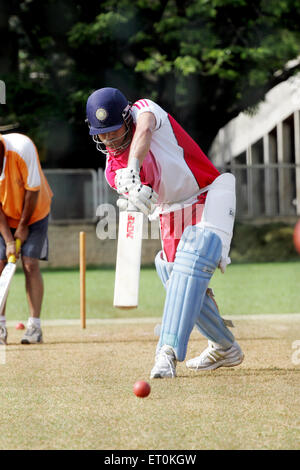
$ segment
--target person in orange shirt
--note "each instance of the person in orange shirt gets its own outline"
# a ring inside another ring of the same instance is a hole
[[[12,254],[17,255],[15,240],[20,238],[21,244],[21,258],[26,281],[26,291],[29,307],[29,317],[26,331],[21,341],[22,344],[42,343],[43,339],[40,318],[43,295],[43,281],[39,266],[39,260],[48,260],[48,221],[53,193],[50,188],[41,167],[37,150],[31,139],[23,134],[15,133],[0,135],[0,265],[1,274],[7,262],[7,258]],[[7,333],[4,307],[0,315],[0,344],[7,344]]]

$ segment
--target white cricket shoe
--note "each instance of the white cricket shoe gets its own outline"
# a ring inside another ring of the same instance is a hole
[[[159,350],[156,356],[155,363],[150,375],[150,379],[157,378],[172,378],[176,377],[176,366],[177,362],[176,358],[175,353],[172,347],[167,345],[163,345]]]
[[[42,329],[33,325],[28,327],[21,341],[21,344],[34,344],[43,343],[43,338]]]
[[[236,341],[232,345],[229,349],[224,349],[219,345],[208,340],[208,346],[201,354],[201,355],[186,362],[186,366],[190,369],[195,370],[213,370],[223,366],[224,367],[231,367],[239,365],[244,359],[244,355],[240,347]]]

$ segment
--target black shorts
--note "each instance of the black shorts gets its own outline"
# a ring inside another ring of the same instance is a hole
[[[22,246],[21,251],[21,255],[27,257],[48,261],[48,223],[49,215],[44,218],[28,226],[29,230],[29,235],[25,242]],[[6,253],[6,244],[1,234],[0,235],[0,260],[7,260]],[[17,229],[11,228],[12,235]]]

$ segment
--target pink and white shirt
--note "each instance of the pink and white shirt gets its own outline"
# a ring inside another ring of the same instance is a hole
[[[159,105],[148,99],[141,99],[134,103],[131,109],[134,125],[142,113],[149,112],[153,113],[156,119],[156,126],[153,133],[149,152],[143,162],[140,173],[142,183],[151,186],[158,194],[159,213],[169,212],[179,205],[191,205],[197,201],[204,202],[205,197],[199,197],[220,173],[214,166],[196,143],[176,121],[173,117],[162,109]],[[127,167],[129,148],[117,156],[108,155],[105,173],[108,182],[115,190],[115,170]]]

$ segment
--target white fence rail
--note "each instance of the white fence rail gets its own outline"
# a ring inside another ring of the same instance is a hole
[[[254,164],[250,165],[242,164],[237,164],[233,161],[225,168],[218,168],[220,172],[228,171],[235,175],[236,179],[237,219],[272,218],[295,217],[300,215],[299,193],[299,188],[297,188],[297,179],[296,175],[300,173],[300,165],[283,163],[279,164]]]
[[[230,122],[218,132],[209,152],[209,156],[214,164],[220,167],[220,171],[230,171],[235,174],[237,182],[237,215],[241,218],[254,218],[258,216],[269,217],[277,217],[300,216],[300,74],[297,74],[286,81],[276,86],[266,94],[264,101],[259,104],[256,111],[253,115],[242,113]]]
[[[238,164],[234,160],[225,167],[217,167],[221,173],[228,171],[234,174],[236,178],[237,210],[237,219],[248,219],[260,217],[265,218],[287,217],[300,215],[299,189],[296,184],[300,174],[300,165],[284,163],[262,164]],[[44,171],[48,181],[54,194],[50,218],[50,223],[92,223],[98,220],[96,213],[97,207],[101,204],[111,204],[115,205],[118,195],[108,184],[105,178],[103,170],[85,169],[52,169]]]
[[[50,223],[96,222],[96,210],[98,205],[104,202],[114,202],[113,190],[108,185],[103,174],[103,170],[85,169],[46,169],[44,172],[47,179],[54,194],[51,208]]]

